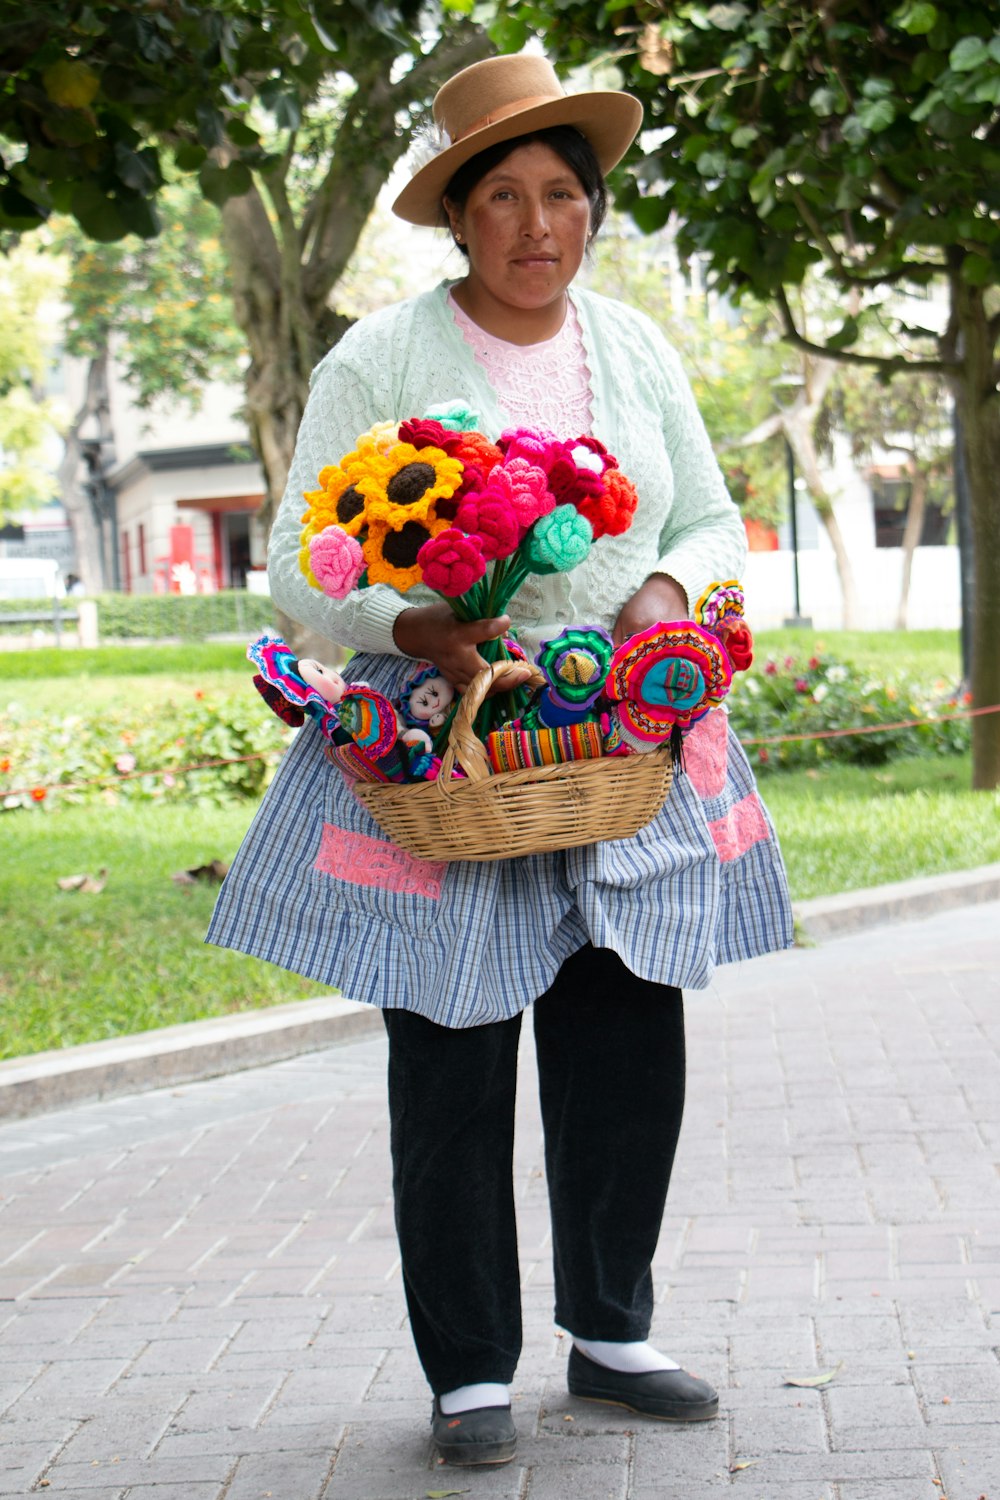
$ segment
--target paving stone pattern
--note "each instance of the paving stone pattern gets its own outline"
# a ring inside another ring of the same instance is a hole
[[[530,1042],[525,1038],[516,1167],[527,1339],[513,1394],[521,1441],[513,1465],[472,1472],[438,1466],[428,1443],[429,1399],[408,1337],[391,1210],[382,1039],[360,1040],[292,1061],[202,1083],[67,1110],[0,1128],[0,1496],[46,1494],[110,1500],[417,1500],[435,1490],[495,1500],[705,1500],[727,1493],[756,1500],[1000,1500],[1000,1188],[1000,905],[967,908],[722,970],[710,992],[689,995],[690,1099],[657,1265],[656,1339],[722,1390],[718,1422],[676,1428],[568,1397],[563,1380],[567,1341],[552,1327],[548,1225]],[[829,1384],[810,1388],[786,1383],[835,1371]]]

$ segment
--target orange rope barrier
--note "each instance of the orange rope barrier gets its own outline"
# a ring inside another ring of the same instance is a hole
[[[176,767],[157,769],[139,769],[79,782],[38,784],[28,787],[0,789],[0,798],[29,795],[46,794],[50,791],[68,791],[100,786],[114,786],[123,781],[145,777],[179,776],[194,771],[264,759],[285,752],[274,749],[231,758],[222,758]],[[990,706],[937,715],[932,718],[826,730],[793,735],[741,739],[744,746],[762,746],[884,732],[985,715],[1000,712],[1000,703]]]

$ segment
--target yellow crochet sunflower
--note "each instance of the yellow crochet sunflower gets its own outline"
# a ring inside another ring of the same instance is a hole
[[[351,536],[357,536],[365,524],[366,497],[362,487],[368,462],[381,463],[381,456],[370,449],[367,458],[350,455],[353,461],[325,467],[319,474],[319,490],[304,493],[309,506],[302,517],[304,528],[301,539],[304,546],[309,539],[330,525],[337,525]]]
[[[371,518],[362,547],[367,566],[368,583],[387,583],[403,593],[421,580],[421,570],[417,562],[417,554],[425,542],[452,524],[449,520],[437,517],[432,510],[423,520],[406,519],[397,529],[381,519]]]
[[[426,522],[432,515],[437,499],[450,499],[462,483],[463,466],[460,460],[450,457],[440,449],[428,446],[418,449],[407,443],[397,443],[384,454],[366,463],[364,475],[357,482],[367,501],[365,512],[369,522],[382,522],[397,531],[410,522]]]

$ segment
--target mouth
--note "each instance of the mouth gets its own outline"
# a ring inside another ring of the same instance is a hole
[[[556,257],[550,256],[536,255],[538,256],[524,256],[516,258],[512,264],[527,269],[544,269],[556,264]]]

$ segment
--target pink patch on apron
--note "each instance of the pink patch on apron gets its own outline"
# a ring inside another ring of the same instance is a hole
[[[710,821],[708,826],[720,860],[726,862],[740,857],[755,843],[769,840],[771,836],[766,817],[757,793],[752,793],[733,806],[723,817]]]
[[[380,888],[404,895],[415,895],[439,901],[446,867],[445,862],[433,862],[415,858],[394,844],[324,823],[320,847],[314,865],[316,870],[355,885]]]
[[[684,739],[683,754],[685,772],[701,799],[716,797],[723,791],[726,780],[728,753],[728,718],[722,710],[713,710],[694,724]]]

